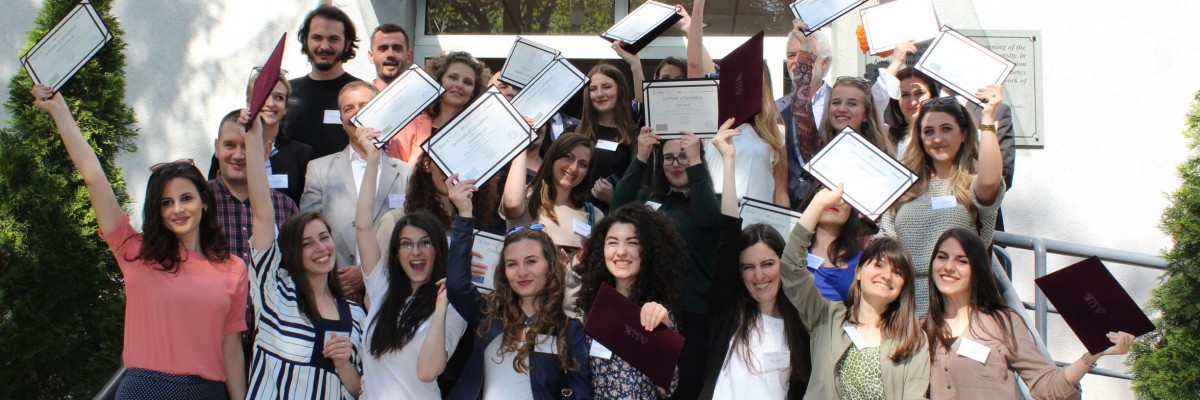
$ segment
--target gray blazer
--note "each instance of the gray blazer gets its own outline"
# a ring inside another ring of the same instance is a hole
[[[300,203],[300,211],[305,212],[319,212],[324,220],[330,225],[337,250],[337,266],[357,265],[356,257],[357,249],[354,224],[358,195],[351,168],[351,147],[347,146],[344,150],[310,161],[307,168],[305,188]],[[383,216],[393,209],[389,203],[389,194],[402,195],[406,193],[408,180],[412,172],[412,166],[385,155],[381,155],[381,170],[375,198],[376,209],[373,224],[377,225]]]

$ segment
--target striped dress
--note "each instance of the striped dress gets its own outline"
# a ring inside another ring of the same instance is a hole
[[[277,245],[273,244],[269,250],[251,249],[250,292],[254,306],[256,335],[250,374],[248,399],[351,399],[355,398],[343,386],[331,360],[323,356],[322,351],[328,332],[338,332],[340,336],[348,333],[353,345],[351,362],[361,374],[361,347],[365,312],[360,305],[341,298],[337,299],[339,320],[326,320],[308,321],[297,307],[295,282],[285,269],[280,268],[280,257]]]

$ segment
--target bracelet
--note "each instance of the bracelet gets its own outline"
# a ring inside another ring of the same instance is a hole
[[[981,123],[978,127],[980,131],[989,131],[996,132],[997,130],[996,124],[985,124]]]
[[[1083,360],[1086,365],[1088,365],[1089,370],[1090,370],[1095,368],[1098,362],[1099,357],[1095,357],[1086,351],[1081,358],[1082,362]]]

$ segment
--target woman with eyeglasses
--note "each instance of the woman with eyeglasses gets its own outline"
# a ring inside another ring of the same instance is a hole
[[[256,157],[247,157],[247,174],[250,190],[249,195],[253,216],[251,244],[250,291],[256,317],[253,359],[251,365],[249,399],[270,399],[304,397],[329,398],[355,398],[361,394],[361,348],[365,311],[361,306],[345,298],[338,283],[335,246],[330,226],[315,212],[296,214],[276,230],[274,223],[274,211],[269,192],[264,159]],[[244,133],[248,154],[262,154],[261,123],[253,120],[251,129]],[[245,127],[250,120],[248,111],[244,111],[237,124]],[[364,136],[370,133],[367,128],[362,128]]]
[[[246,378],[240,333],[246,330],[245,311],[248,286],[246,266],[242,260],[230,254],[221,228],[217,220],[214,195],[191,159],[154,165],[148,180],[142,219],[142,233],[136,232],[121,207],[94,151],[78,125],[62,95],[41,83],[31,89],[34,106],[48,113],[54,121],[65,149],[86,186],[101,236],[116,258],[126,290],[123,360],[126,372],[117,390],[116,399],[165,398],[194,399],[243,399],[246,392]]]
[[[494,283],[495,290],[485,294],[471,281],[471,250],[474,239],[473,203],[474,183],[468,180],[452,188],[450,196],[459,211],[452,230],[447,276],[443,290],[439,292],[439,310],[446,300],[474,327],[475,340],[470,356],[458,380],[446,398],[453,399],[503,399],[526,398],[542,400],[566,398],[592,399],[587,343],[580,322],[567,316],[564,311],[566,276],[566,256],[557,249],[544,224],[519,225],[506,234]],[[446,366],[446,353],[439,348],[430,350],[447,339],[444,321],[434,317],[430,325],[419,368],[438,370]]]
[[[977,232],[985,243],[991,243],[998,211],[1004,196],[1003,168],[993,112],[1002,99],[1001,86],[991,85],[978,91],[975,95],[986,102],[981,123],[977,127],[970,112],[951,97],[935,98],[922,102],[901,162],[919,178],[881,218],[879,235],[897,238],[912,253],[917,276],[916,284],[918,312],[924,317],[929,311],[929,262],[936,240],[942,231],[955,227],[969,228]]]
[[[971,229],[952,228],[939,235],[928,281],[937,289],[932,294],[929,314],[924,324],[932,351],[931,389],[930,399],[1008,399],[1018,397],[1013,376],[1014,371],[1026,384],[1034,399],[1075,399],[1080,397],[1080,381],[1102,356],[1126,354],[1135,338],[1126,332],[1112,332],[1107,335],[1113,346],[1095,356],[1087,352],[1069,366],[1057,367],[1042,356],[1024,319],[1004,302],[987,253],[986,244]]]
[[[441,84],[445,91],[439,99],[396,134],[388,143],[387,154],[410,164],[416,164],[423,151],[419,146],[436,133],[486,90],[485,85],[488,79],[484,71],[485,65],[466,52],[456,51],[433,58],[425,64],[424,70]]]

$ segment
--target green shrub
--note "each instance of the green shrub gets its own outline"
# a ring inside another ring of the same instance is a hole
[[[1167,268],[1161,285],[1154,290],[1150,307],[1160,313],[1155,319],[1156,330],[1138,340],[1132,350],[1133,387],[1140,399],[1200,399],[1200,92],[1196,98],[1187,117],[1187,128],[1184,134],[1189,140],[1191,151],[1187,160],[1177,167],[1182,183],[1178,190],[1170,196],[1173,205],[1165,211],[1162,222],[1164,231],[1173,237],[1174,247],[1166,254]]]
[[[10,80],[10,94],[5,106],[12,117],[9,128],[0,131],[0,383],[0,399],[87,398],[93,396],[118,367],[122,347],[124,303],[122,279],[113,256],[97,235],[98,229],[85,186],[73,166],[47,113],[32,107],[31,78],[22,70]],[[116,37],[62,89],[86,138],[91,142],[122,204],[128,201],[121,172],[113,163],[120,152],[134,150],[130,141],[138,135],[132,109],[124,104],[125,88],[123,31],[109,12],[111,0],[91,0]],[[79,0],[45,0],[34,27],[27,35],[27,50],[74,7]]]

